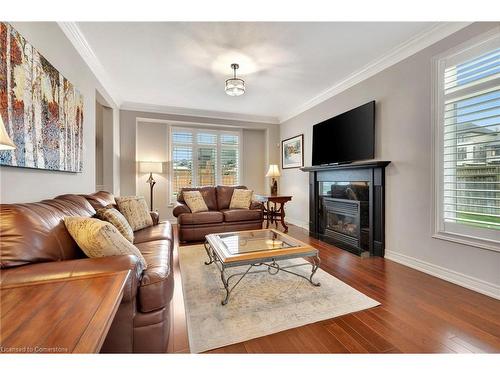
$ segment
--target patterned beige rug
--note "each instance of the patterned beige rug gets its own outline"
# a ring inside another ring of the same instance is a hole
[[[220,273],[215,264],[205,265],[207,258],[203,245],[179,247],[179,257],[182,279],[190,349],[193,354],[236,343],[334,317],[377,306],[380,304],[319,268],[313,280],[321,282],[321,287],[314,287],[307,280],[282,272],[272,277],[266,272],[248,275],[233,291],[227,305],[220,305],[225,293],[220,277]],[[305,276],[310,270],[310,266],[294,268],[294,272],[303,272]],[[240,272],[247,267],[229,268],[228,273]],[[304,262],[301,260],[294,260],[287,263]]]

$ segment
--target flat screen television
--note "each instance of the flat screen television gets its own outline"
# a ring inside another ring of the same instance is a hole
[[[313,126],[312,164],[317,165],[339,163],[347,163],[360,160],[373,159],[374,155],[375,126],[375,101],[373,101],[322,122]]]

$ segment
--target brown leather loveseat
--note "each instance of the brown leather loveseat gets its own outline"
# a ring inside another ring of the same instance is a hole
[[[251,202],[249,209],[229,209],[230,204],[234,188],[243,189],[247,188],[244,186],[206,186],[208,187],[188,188],[183,188],[179,194],[177,204],[173,211],[173,215],[178,219],[179,241],[183,242],[194,241],[203,241],[206,235],[212,233],[262,229],[263,218],[262,203],[255,201]],[[204,199],[209,211],[193,213],[185,203],[182,193],[184,191],[192,191],[198,189]]]
[[[158,213],[152,213],[154,225],[135,232],[134,244],[142,253],[148,264],[147,270],[142,270],[135,256],[128,255],[98,258],[87,258],[68,233],[63,221],[64,216],[79,216],[90,217],[94,215],[97,208],[116,204],[112,194],[105,192],[99,192],[91,195],[79,195],[69,194],[35,203],[0,205],[0,258],[1,274],[0,283],[4,285],[25,283],[126,270],[131,270],[122,300],[101,351],[119,353],[140,352],[144,353],[159,352],[166,353],[170,323],[170,302],[172,298],[174,283],[172,265],[173,238],[171,224],[167,222],[158,223]]]

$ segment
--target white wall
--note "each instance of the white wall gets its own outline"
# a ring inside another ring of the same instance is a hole
[[[497,25],[492,23],[476,23],[435,44],[280,125],[280,138],[285,139],[304,132],[305,144],[305,165],[311,165],[312,125],[372,100],[376,100],[376,159],[392,161],[386,170],[386,256],[436,274],[492,295],[500,292],[500,253],[432,238],[431,217],[433,210],[431,200],[432,188],[431,69],[431,58]],[[295,196],[288,206],[287,214],[290,221],[308,227],[308,174],[296,169],[282,171],[281,192]]]
[[[266,192],[265,176],[267,163],[266,162],[266,135],[264,130],[256,130],[244,129],[242,133],[242,159],[243,157],[241,183],[258,194],[265,194]]]
[[[137,125],[136,157],[138,161],[147,161],[164,162],[169,159],[168,150],[168,125],[161,123],[139,122]],[[154,189],[154,197],[153,199],[154,207],[159,213],[162,220],[172,218],[171,211],[168,200],[168,163],[163,163],[163,173],[153,175],[156,182]],[[146,182],[150,174],[137,172],[137,194],[145,197],[149,206],[150,204],[150,185]],[[137,171],[139,171],[139,165],[137,165]]]
[[[96,89],[101,92],[109,103],[112,102],[93,74],[56,23],[52,22],[12,22],[12,26],[18,30],[44,57],[70,81],[74,84],[84,97],[84,116],[83,135],[84,139],[83,152],[83,173],[72,173],[0,166],[0,199],[1,203],[28,202],[48,198],[65,193],[88,193],[94,191],[95,187],[95,115]],[[119,114],[115,107],[113,111],[117,122]]]

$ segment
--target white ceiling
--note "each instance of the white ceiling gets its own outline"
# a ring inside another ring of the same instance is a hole
[[[116,23],[80,22],[77,25],[125,107],[140,103],[159,106],[166,106],[283,118],[326,90],[417,36],[436,26],[436,23],[424,22],[382,22],[280,23],[276,22],[228,23],[120,22]],[[239,76],[246,80],[247,93],[239,97],[230,97],[224,93],[224,80],[232,75],[230,65],[233,61],[240,64]]]

